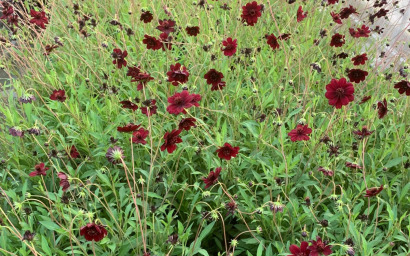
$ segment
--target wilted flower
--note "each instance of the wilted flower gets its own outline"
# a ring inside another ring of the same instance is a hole
[[[117,164],[121,162],[121,159],[124,159],[124,154],[123,150],[119,147],[117,146],[113,146],[115,147],[111,147],[107,150],[106,157],[108,161],[114,164]]]
[[[21,128],[16,126],[17,127],[13,127],[9,128],[9,134],[13,136],[22,137],[24,136],[24,132]]]

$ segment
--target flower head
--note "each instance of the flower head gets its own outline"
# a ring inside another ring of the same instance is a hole
[[[162,48],[162,44],[160,40],[159,40],[155,37],[150,36],[148,35],[144,35],[143,43],[146,44],[147,48],[147,49],[158,50]]]
[[[401,94],[407,94],[405,95],[410,96],[410,82],[405,80],[401,80],[401,81],[396,83],[394,87],[395,88],[399,90],[397,91]]]
[[[366,61],[367,59],[368,61],[367,55],[365,52],[364,54],[358,55],[352,58],[353,63],[355,66],[360,65],[364,65]]]
[[[52,94],[50,95],[50,99],[53,100],[63,102],[66,100],[65,90],[61,89],[63,90],[54,90]]]
[[[17,127],[13,127],[9,128],[9,134],[16,137],[22,137],[24,136],[24,132],[21,128],[16,126]]]
[[[143,128],[141,128],[136,131],[133,132],[132,137],[132,142],[136,144],[141,144],[145,145],[147,142],[145,140],[149,133],[149,131]]]
[[[200,28],[197,26],[188,27],[190,26],[186,27],[186,29],[185,29],[188,35],[193,36],[197,36],[199,34]]]
[[[115,146],[113,147],[111,147],[107,150],[106,157],[108,161],[114,164],[116,164],[120,163],[123,158],[124,160],[124,152],[121,147]]]
[[[255,1],[251,2],[253,3],[248,3],[244,6],[242,6],[242,13],[241,15],[242,21],[247,23],[247,25],[252,26],[254,26],[257,22],[258,18],[262,16],[261,15],[262,6],[260,5]]]
[[[175,31],[174,25],[175,27],[176,22],[170,19],[166,20],[165,19],[163,20],[159,20],[159,26],[157,26],[157,29],[164,33],[168,34]]]
[[[132,102],[128,100],[123,100],[125,101],[118,102],[122,105],[121,107],[125,109],[130,109],[134,111],[138,109],[138,106]]]
[[[276,37],[274,34],[273,34],[266,36],[267,42],[268,45],[274,50],[280,47]]]
[[[68,180],[68,176],[63,172],[59,172],[58,175],[59,180],[60,178],[60,186],[61,186],[63,191],[66,191],[70,186],[70,184]]]
[[[125,60],[125,56],[126,58],[128,54],[126,50],[122,51],[119,49],[114,49],[112,54],[110,55],[112,56],[114,60],[112,62],[117,65],[117,68],[120,69],[124,66],[127,66],[127,61]]]
[[[48,20],[46,16],[44,11],[38,11],[38,12],[32,9],[30,10],[30,14],[32,18],[29,22],[38,26],[42,28],[42,29],[46,29],[45,24],[48,24]]]
[[[80,235],[84,236],[87,241],[92,241],[93,239],[96,243],[97,242],[101,240],[107,235],[107,231],[104,226],[95,224],[96,223],[90,223],[85,226],[81,227],[80,231]]]
[[[167,72],[168,80],[168,82],[173,82],[171,83],[175,86],[178,86],[179,84],[183,84],[187,82],[188,81],[189,73],[186,67],[181,65],[180,63],[176,63],[175,65],[171,65],[170,67],[170,71]]]
[[[326,244],[322,240],[318,235],[315,242],[315,240],[309,241],[313,244],[307,248],[311,251],[309,255],[312,256],[328,255],[332,254],[331,246]]]
[[[308,12],[303,12],[302,7],[303,6],[299,6],[298,10],[297,11],[297,22],[300,22],[304,20],[307,16]]]
[[[157,113],[156,99],[149,99],[142,102],[143,106],[143,107],[140,108],[142,113],[146,115],[147,116],[151,116]]]
[[[176,93],[172,96],[168,98],[168,103],[170,103],[167,108],[167,111],[171,114],[177,115],[181,113],[187,114],[186,113],[185,109],[187,109],[193,106],[199,106],[198,101],[200,101],[202,97],[198,94],[189,94],[189,92],[185,90],[181,91],[183,92],[177,93]]]
[[[308,242],[304,241],[302,241],[300,247],[296,246],[298,245],[293,244],[289,247],[289,251],[293,254],[287,256],[309,256],[310,252],[310,249],[308,249]]]
[[[379,186],[381,187],[374,187],[367,189],[366,190],[366,195],[363,197],[371,197],[375,196],[381,192],[384,188],[383,189],[383,185]]]
[[[353,96],[354,91],[353,84],[347,82],[345,78],[341,78],[340,80],[334,79],[331,80],[330,84],[326,85],[326,91],[325,96],[328,100],[330,105],[334,106],[338,109],[340,109],[343,105],[347,105],[350,102],[354,100],[354,94]]]
[[[223,146],[216,150],[217,154],[218,152],[218,157],[222,159],[229,160],[237,155],[239,151],[239,147],[232,147],[229,143],[225,143],[224,146]]]
[[[196,123],[195,125],[196,119],[194,118],[185,118],[181,120],[178,127],[179,129],[188,131],[192,127],[196,127]]]
[[[36,99],[34,95],[30,94],[24,94],[23,96],[19,98],[19,101],[24,104],[29,103],[31,103]]]
[[[341,19],[347,19],[350,15],[355,14],[359,14],[355,11],[357,10],[351,5],[348,6],[350,7],[346,7],[342,9],[341,10],[339,13]]]
[[[50,169],[47,166],[46,168],[44,163],[40,163],[40,164],[35,165],[34,169],[36,170],[32,172],[28,175],[31,177],[32,177],[36,176],[41,175],[45,176],[46,175],[46,171]]]
[[[221,167],[219,167],[214,170],[216,171],[211,171],[208,175],[208,177],[202,179],[206,185],[205,188],[206,189],[211,186],[215,184],[218,180],[219,175],[221,171]]]
[[[132,132],[139,128],[140,126],[141,125],[136,125],[132,123],[130,123],[122,127],[117,127],[117,131],[120,132]]]
[[[238,207],[235,201],[231,201],[227,203],[226,202],[225,206],[227,210],[228,210],[227,215],[231,214],[234,215],[236,210],[237,210]]]
[[[334,22],[338,24],[342,24],[342,20],[341,22],[340,15],[337,13],[332,12],[330,13]]]
[[[207,81],[207,84],[212,84],[212,86],[216,86],[220,83],[222,82],[222,78],[224,77],[222,73],[214,69],[210,69],[204,76],[204,77]]]
[[[164,138],[165,142],[161,145],[161,151],[163,151],[166,149],[168,153],[172,153],[177,147],[176,143],[181,143],[182,141],[183,140],[179,136],[182,130],[178,129],[179,130],[173,130],[170,132],[166,132],[164,136]]]
[[[144,23],[148,23],[152,21],[153,19],[153,14],[149,11],[145,11],[141,14],[140,19],[140,20],[144,22]]]
[[[223,46],[225,46],[220,49],[224,52],[225,57],[226,56],[231,56],[235,54],[237,50],[237,39],[233,40],[232,39],[230,36],[229,38],[228,38],[222,42]]]
[[[310,140],[309,134],[312,133],[312,129],[307,126],[309,125],[302,125],[298,124],[297,127],[290,132],[289,131],[288,136],[292,139],[290,140],[294,142],[297,141],[301,141],[306,140],[304,141]]]
[[[320,171],[326,176],[333,176],[334,174],[334,173],[332,170],[328,170],[324,168],[321,166],[317,169]]]
[[[383,118],[387,113],[388,111],[387,105],[387,101],[385,98],[383,101],[379,101],[377,104],[378,114],[379,119]]]
[[[369,131],[366,126],[363,126],[361,130],[357,130],[352,132],[356,135],[361,139],[362,139],[367,136],[371,135],[374,131]]]
[[[343,46],[345,43],[345,36],[341,34],[337,33],[333,35],[331,39],[330,46],[339,47]]]
[[[70,149],[70,157],[74,159],[77,158],[81,157],[80,156],[79,152],[78,152],[76,147],[74,146],[76,145],[72,145]]]

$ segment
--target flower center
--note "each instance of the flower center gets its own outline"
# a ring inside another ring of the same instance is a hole
[[[344,89],[342,88],[338,88],[335,93],[336,93],[337,97],[340,98],[344,97],[345,93]]]
[[[254,9],[251,9],[249,12],[250,15],[253,16],[257,13],[256,12]]]
[[[176,96],[174,99],[174,104],[179,105],[181,105],[183,103],[183,99],[179,96]]]

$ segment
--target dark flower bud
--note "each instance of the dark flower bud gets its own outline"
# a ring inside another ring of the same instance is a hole
[[[306,197],[305,200],[306,205],[309,206],[311,205],[311,201],[309,197]]]
[[[320,224],[323,226],[321,227],[326,227],[324,228],[328,227],[328,221],[324,219],[325,220],[320,221]]]
[[[31,232],[27,230],[27,232],[26,230],[23,236],[23,242],[24,240],[31,241],[35,238],[34,237],[35,233],[31,233]]]
[[[307,237],[307,235],[308,235],[306,231],[302,231],[301,236],[303,237]]]

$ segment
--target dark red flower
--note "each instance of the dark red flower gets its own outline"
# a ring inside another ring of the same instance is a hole
[[[171,50],[172,48],[172,37],[168,34],[164,32],[160,34],[160,39],[162,46],[162,50],[165,51],[166,49]]]
[[[8,24],[11,26],[18,26],[19,16],[17,14],[14,14],[10,15],[7,19]]]
[[[70,184],[68,180],[68,176],[63,172],[59,172],[58,175],[59,180],[60,178],[60,186],[61,186],[63,191],[66,191],[70,186]]]
[[[63,90],[54,90],[52,94],[50,95],[50,99],[52,100],[61,101],[59,102],[64,102],[66,100],[65,91],[65,90],[61,89]]]
[[[322,240],[318,235],[315,242],[315,240],[311,240],[312,245],[311,245],[307,248],[311,251],[309,255],[309,256],[313,256],[328,255],[332,254],[331,246],[326,244]]]
[[[237,155],[239,151],[239,147],[232,147],[229,143],[225,143],[224,146],[223,146],[216,150],[217,154],[218,152],[218,157],[222,159],[229,160]]]
[[[78,158],[79,156],[80,158],[80,155],[75,146],[76,145],[72,145],[70,149],[70,157],[74,159]]]
[[[199,34],[200,28],[197,26],[193,26],[191,27],[186,27],[186,31],[188,35],[193,36],[197,36]]]
[[[268,45],[274,50],[278,48],[279,48],[279,46],[276,36],[273,34],[266,36],[267,42]]]
[[[175,65],[171,65],[170,67],[170,71],[167,72],[168,80],[168,82],[173,82],[171,83],[175,86],[178,86],[179,84],[183,84],[187,82],[188,81],[189,73],[184,65],[182,67],[180,63],[176,63]]]
[[[290,140],[294,142],[297,141],[301,141],[305,140],[306,141],[310,140],[310,138],[308,135],[312,133],[312,129],[307,127],[309,126],[307,125],[302,125],[298,124],[297,127],[290,132],[289,131],[288,136],[292,139]]]
[[[340,80],[334,79],[331,80],[330,84],[326,85],[326,91],[325,96],[328,100],[330,105],[334,106],[338,109],[339,109],[344,105],[348,105],[348,103],[354,100],[354,88],[352,83],[347,82],[345,78],[341,78]]]
[[[230,36],[229,38],[228,38],[222,42],[223,46],[225,46],[220,49],[224,52],[225,57],[226,56],[231,56],[235,54],[237,50],[237,39],[233,40],[232,39]]]
[[[358,55],[354,57],[351,59],[354,63],[353,64],[357,66],[358,65],[364,65],[366,61],[367,59],[368,61],[367,55],[365,52],[364,54]]]
[[[289,249],[292,254],[287,256],[309,256],[310,252],[310,250],[308,248],[308,242],[304,241],[302,241],[300,247],[300,249],[297,245],[291,244],[293,245],[290,245]]]
[[[334,174],[335,173],[331,170],[327,170],[321,166],[317,169],[324,174],[326,176],[333,176]]]
[[[128,70],[126,75],[129,76],[131,76],[133,78],[137,77],[140,74],[141,70],[139,66],[137,67],[138,66],[134,66],[132,67],[128,67]]]
[[[140,20],[144,22],[144,23],[148,23],[152,21],[153,20],[153,16],[151,12],[150,11],[146,11],[142,13],[140,17]]]
[[[389,11],[383,8],[381,9],[376,13],[375,12],[374,16],[380,18],[387,15],[388,12]]]
[[[381,187],[374,187],[367,189],[366,190],[366,195],[363,197],[371,197],[375,196],[381,192],[384,188],[383,189],[383,185],[379,186]]]
[[[140,143],[141,144],[145,145],[147,142],[145,140],[149,133],[149,131],[143,128],[141,128],[138,130],[133,132],[132,137],[132,142],[136,144]]]
[[[345,36],[338,33],[337,33],[333,35],[330,43],[330,46],[339,47],[343,46],[345,43]]]
[[[291,35],[292,34],[286,33],[285,34],[281,34],[278,38],[280,40],[285,40],[285,41],[289,39]]]
[[[368,72],[360,69],[350,69],[348,72],[348,77],[351,82],[360,83],[362,80],[363,82],[368,74]]]
[[[212,84],[213,86],[217,86],[221,81],[222,83],[222,78],[224,77],[222,73],[214,69],[210,69],[204,76],[205,79],[207,79],[207,84]]]
[[[175,27],[176,22],[170,19],[168,20],[159,20],[159,26],[157,26],[157,29],[164,33],[168,34],[175,31],[174,25]]]
[[[346,162],[345,165],[345,166],[350,168],[353,169],[362,169],[362,167],[356,164],[350,162]]]
[[[215,184],[218,180],[218,178],[222,168],[220,167],[219,167],[214,170],[216,171],[211,171],[206,178],[202,178],[202,179],[206,185],[205,188],[206,189],[211,186]]]
[[[140,126],[141,125],[136,125],[132,123],[130,123],[125,126],[121,127],[117,127],[117,131],[120,132],[132,132],[139,128]]]
[[[367,136],[371,135],[374,131],[372,131],[368,130],[366,126],[363,126],[361,130],[357,130],[352,132],[356,135],[359,136],[360,139],[362,139]]]
[[[142,102],[142,103],[144,107],[141,107],[141,112],[147,116],[152,116],[152,115],[157,113],[157,111],[156,100],[152,99],[148,99],[148,100]]]
[[[85,226],[81,227],[80,231],[80,235],[84,236],[87,241],[92,241],[93,239],[96,243],[97,242],[101,240],[107,235],[107,231],[104,226],[95,224],[96,223],[90,223]]]
[[[346,7],[342,9],[341,10],[339,14],[341,19],[346,19],[352,14],[359,14],[355,11],[357,10],[351,5],[348,6],[350,7]]]
[[[55,49],[59,47],[58,45],[46,45],[45,48],[45,53],[44,51],[43,55],[47,56]]]
[[[123,100],[125,101],[121,101],[120,104],[122,104],[122,108],[126,109],[130,109],[134,111],[138,109],[138,106],[132,102],[128,100]]]
[[[261,17],[261,12],[262,6],[260,5],[255,1],[251,2],[253,3],[249,3],[244,6],[242,6],[242,12],[241,17],[243,22],[246,22],[250,26],[254,26],[257,22],[258,18]]]
[[[168,153],[172,153],[177,147],[176,143],[181,143],[182,141],[183,140],[179,136],[182,130],[178,129],[179,130],[173,130],[170,132],[166,132],[164,136],[164,138],[165,142],[161,145],[161,151],[163,151],[166,149]]]
[[[125,60],[125,56],[126,58],[128,54],[126,50],[122,51],[121,50],[116,48],[116,49],[113,50],[112,56],[114,60],[113,59],[113,64],[116,64],[118,69],[120,69],[124,66],[127,66],[127,61]]]
[[[14,10],[13,6],[8,4],[8,2],[5,6],[5,4],[3,4],[7,2],[2,2],[3,6],[2,12],[2,16],[0,17],[0,21],[1,19],[5,19],[7,20],[14,14]]]
[[[188,131],[192,127],[196,127],[196,123],[195,125],[196,119],[194,118],[185,118],[181,120],[178,127],[179,129]]]
[[[35,165],[34,169],[36,170],[32,172],[28,175],[31,177],[32,177],[36,176],[41,175],[45,176],[46,175],[46,171],[50,169],[49,168],[44,166],[46,165],[42,162],[39,164]]]
[[[167,107],[167,111],[171,114],[175,114],[176,115],[182,113],[186,114],[186,113],[185,109],[189,108],[193,106],[199,106],[198,101],[200,101],[202,97],[198,94],[189,94],[187,90],[184,90],[180,93],[176,93],[172,96],[168,98],[168,103],[170,103],[171,104]]]
[[[151,74],[145,73],[140,72],[139,74],[132,78],[131,82],[139,82],[137,86],[137,91],[138,91],[142,90],[149,81],[150,81],[155,79],[149,75]]]
[[[340,15],[337,13],[332,12],[330,13],[334,22],[338,24],[342,24],[342,20],[341,22]]]
[[[384,98],[383,102],[380,102],[380,100],[377,104],[378,111],[378,115],[380,119],[384,117],[387,113],[388,111],[386,98],[385,100]]]
[[[147,49],[158,50],[162,48],[162,44],[160,40],[159,40],[155,37],[150,36],[148,35],[144,35],[145,39],[143,39],[143,43],[147,45]]]
[[[400,94],[404,94],[404,93],[408,96],[410,96],[410,82],[405,80],[401,80],[401,81],[395,84],[394,88],[398,89],[398,91]]]
[[[233,201],[229,201],[231,202],[225,204],[225,208],[227,209],[227,215],[231,214],[234,215],[236,210],[237,210],[238,207],[235,201],[231,200]]]
[[[300,22],[304,20],[307,16],[308,12],[303,12],[302,7],[303,6],[299,6],[298,10],[297,11],[297,22]]]
[[[371,96],[365,96],[360,100],[362,101],[358,104],[362,104],[366,102],[371,99]]]
[[[29,22],[38,26],[42,28],[43,29],[45,29],[45,24],[48,24],[48,20],[46,16],[44,11],[40,11],[38,12],[32,9],[30,10],[30,14],[33,19],[32,18]]]
[[[22,137],[24,136],[24,130],[23,130],[19,127],[10,127],[9,130],[9,134],[13,136]]]
[[[365,37],[369,37],[371,31],[370,31],[369,27],[368,27],[364,25],[363,24],[361,28],[357,28],[357,30],[356,32],[353,28],[349,28],[349,33],[350,33],[352,37],[356,38]]]
[[[224,81],[219,82],[218,84],[214,85],[212,85],[211,90],[212,91],[218,90],[222,90],[224,86],[225,88],[226,84]]]
[[[328,4],[334,4],[339,2],[339,0],[328,0]]]

